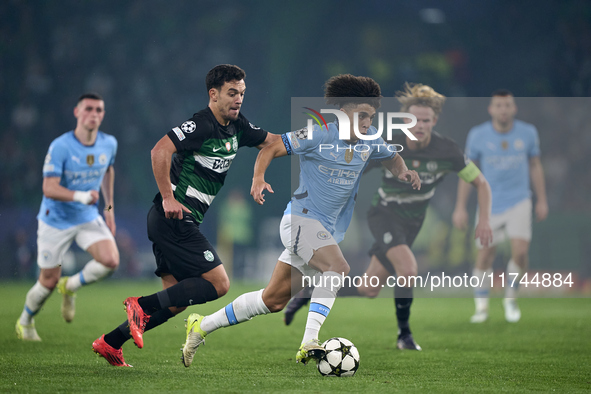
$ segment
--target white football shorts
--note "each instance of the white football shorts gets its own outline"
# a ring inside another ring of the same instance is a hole
[[[278,260],[288,264],[299,270],[305,276],[313,277],[319,271],[308,265],[315,251],[325,246],[337,244],[332,236],[318,220],[303,217],[295,215],[288,214],[283,216],[280,226],[280,236],[285,249]]]
[[[60,266],[64,255],[74,240],[81,249],[86,250],[95,243],[104,240],[109,239],[114,241],[114,237],[102,217],[98,216],[95,220],[65,229],[59,229],[51,226],[41,220],[38,220],[38,230],[37,243],[38,251],[37,262],[39,267],[45,269],[54,268]]]
[[[493,240],[490,246],[495,246],[501,243],[507,239],[522,239],[530,242],[532,235],[532,199],[525,199],[504,212],[495,215],[491,215],[490,224],[493,234]],[[480,250],[482,246],[479,239],[476,239],[476,245]],[[478,224],[478,217],[475,223]]]

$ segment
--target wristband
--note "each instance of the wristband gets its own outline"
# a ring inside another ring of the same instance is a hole
[[[87,205],[91,203],[93,199],[93,198],[90,191],[75,191],[73,197],[73,201],[82,203],[83,204]]]

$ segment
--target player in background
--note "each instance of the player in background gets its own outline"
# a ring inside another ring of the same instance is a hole
[[[102,279],[112,273],[119,266],[119,254],[114,238],[116,227],[114,213],[114,164],[117,148],[116,138],[99,130],[105,111],[104,101],[98,94],[88,93],[81,95],[73,112],[77,122],[76,128],[53,140],[46,155],[43,170],[43,198],[38,216],[37,261],[40,271],[38,280],[26,295],[24,310],[16,323],[16,332],[19,339],[37,341],[41,340],[35,328],[34,316],[38,313],[56,286],[63,297],[61,311],[63,317],[68,323],[73,320],[75,313],[75,292],[81,287]],[[79,246],[93,257],[80,272],[70,277],[61,277],[61,266],[64,255],[74,240]],[[102,190],[105,207],[103,220],[98,211],[99,189]]]
[[[129,297],[124,301],[128,319],[109,333],[98,338],[93,344],[93,350],[115,366],[129,366],[124,360],[121,347],[131,336],[139,348],[143,348],[143,333],[162,324],[191,305],[212,301],[226,294],[230,285],[228,276],[215,250],[199,229],[206,212],[224,183],[227,172],[239,148],[246,146],[261,149],[280,137],[263,130],[249,122],[240,112],[245,94],[245,72],[235,65],[218,65],[209,71],[206,77],[206,85],[209,98],[208,106],[161,138],[151,151],[152,167],[159,191],[148,214],[147,226],[149,238],[152,242],[157,266],[155,274],[162,279],[163,290],[145,297]]]
[[[469,132],[466,144],[466,153],[469,158],[478,162],[482,171],[490,183],[493,197],[491,223],[493,234],[492,245],[477,243],[478,251],[473,275],[480,277],[490,274],[495,256],[496,246],[508,237],[511,245],[511,258],[507,266],[507,278],[516,278],[514,285],[506,288],[503,304],[507,322],[516,322],[520,320],[521,313],[516,301],[519,281],[528,266],[528,253],[531,236],[532,205],[530,183],[530,177],[536,197],[535,213],[538,221],[546,219],[548,212],[544,175],[540,157],[539,139],[537,129],[533,125],[514,119],[517,109],[512,93],[507,90],[499,90],[493,93],[488,109],[491,120],[474,127]],[[456,206],[453,216],[454,225],[461,229],[467,228],[468,217],[466,205],[471,189],[463,182],[459,182]],[[488,314],[490,283],[485,281],[484,286],[475,289],[475,313],[471,318],[472,323],[481,323],[487,320]]]
[[[423,223],[428,205],[435,192],[437,186],[448,173],[455,172],[462,179],[472,184],[477,188],[480,205],[480,220],[475,236],[487,243],[491,238],[491,230],[488,224],[490,212],[491,196],[489,185],[474,163],[467,160],[457,143],[433,130],[446,98],[429,86],[418,84],[406,84],[404,91],[397,92],[397,97],[401,104],[401,111],[413,114],[417,119],[417,124],[409,130],[418,140],[414,141],[402,133],[396,134],[386,142],[403,146],[402,155],[407,167],[417,171],[420,177],[422,186],[420,190],[415,190],[407,183],[392,176],[388,171],[384,171],[381,185],[374,197],[368,216],[369,227],[376,241],[369,252],[371,259],[365,275],[379,278],[378,287],[343,288],[339,296],[358,295],[375,298],[390,275],[403,276],[407,287],[394,287],[394,301],[398,326],[397,348],[401,349],[422,350],[414,340],[409,325],[410,310],[413,299],[413,288],[409,278],[417,276],[418,272],[416,259],[411,249],[413,243]],[[285,320],[286,324],[290,323],[294,314],[307,300],[304,293],[294,298],[286,309]],[[379,162],[372,162],[368,168],[381,167]]]
[[[296,354],[296,361],[306,364],[309,360],[321,358],[325,353],[318,340],[319,331],[334,303],[337,292],[341,286],[340,279],[349,272],[349,266],[337,244],[343,239],[351,219],[362,172],[371,159],[381,160],[394,176],[406,182],[414,189],[420,189],[420,181],[416,172],[408,170],[404,162],[392,147],[387,147],[381,137],[366,145],[367,149],[353,149],[360,139],[353,132],[354,114],[358,113],[359,133],[372,135],[378,132],[371,125],[371,121],[380,105],[381,92],[378,84],[370,78],[347,74],[335,76],[325,83],[326,103],[336,105],[345,114],[340,118],[341,127],[346,127],[344,120],[349,119],[348,139],[340,141],[338,121],[321,128],[314,128],[312,138],[307,139],[309,130],[305,129],[281,135],[282,140],[262,150],[256,160],[251,194],[257,203],[264,204],[264,191],[274,192],[264,178],[264,174],[272,159],[290,154],[300,154],[300,183],[285,211],[280,226],[280,235],[285,248],[278,260],[269,283],[264,289],[244,294],[222,309],[206,317],[192,313],[187,320],[187,338],[183,348],[183,363],[189,366],[199,345],[204,341],[205,336],[222,327],[227,327],[249,320],[254,316],[281,311],[294,293],[301,289],[303,276],[312,277],[320,272],[321,285],[314,288],[301,346]]]

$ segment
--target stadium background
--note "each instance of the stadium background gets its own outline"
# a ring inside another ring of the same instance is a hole
[[[449,97],[488,97],[493,90],[507,87],[518,97],[570,97],[568,117],[557,111],[553,128],[536,123],[540,133],[550,210],[548,221],[535,225],[530,257],[532,270],[573,270],[580,279],[591,277],[591,205],[588,201],[591,179],[586,153],[591,149],[591,136],[587,119],[591,89],[591,3],[584,1],[518,1],[496,0],[439,2],[431,1],[370,1],[352,4],[335,1],[257,2],[223,1],[175,2],[153,1],[7,1],[0,2],[0,254],[0,278],[7,280],[36,277],[36,216],[41,199],[41,166],[50,141],[76,125],[71,111],[79,94],[90,89],[104,95],[107,113],[101,129],[118,137],[119,147],[116,165],[116,215],[122,264],[117,277],[150,277],[154,265],[144,219],[156,189],[148,152],[162,135],[208,104],[203,77],[217,63],[234,63],[246,70],[247,95],[241,111],[255,124],[278,134],[290,130],[291,97],[321,96],[323,82],[332,75],[345,72],[373,77],[381,84],[384,96],[392,96],[405,81],[426,83]],[[272,164],[267,177],[276,192],[261,209],[248,196],[256,150],[243,150],[232,166],[224,188],[206,216],[203,228],[222,254],[228,250],[233,224],[237,243],[234,276],[258,280],[266,278],[280,251],[277,223],[289,197],[289,160]],[[457,178],[451,175],[436,193],[427,226],[415,248],[422,270],[468,271],[473,257],[468,235],[450,230]],[[351,259],[366,263],[365,247],[370,241],[363,214],[368,202],[361,199],[356,220],[345,247],[359,254]],[[437,129],[463,145],[468,129]],[[362,186],[371,195],[379,178],[373,173]],[[87,261],[78,250],[66,271]],[[498,268],[506,257],[506,250],[497,261]],[[489,119],[483,107],[482,121]]]

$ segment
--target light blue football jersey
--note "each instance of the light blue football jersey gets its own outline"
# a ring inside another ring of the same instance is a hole
[[[115,137],[99,131],[94,146],[85,146],[75,137],[74,132],[70,131],[55,139],[50,145],[43,167],[43,177],[60,177],[60,185],[68,189],[78,191],[87,191],[94,190],[99,191],[103,178],[108,167],[114,164],[117,148],[117,142]],[[79,202],[68,202],[58,201],[44,196],[37,218],[58,229],[64,229],[96,219],[98,215],[98,203],[91,205],[86,205]]]
[[[282,135],[282,139],[288,153],[300,155],[300,167],[299,186],[283,214],[290,214],[316,219],[331,233],[337,242],[341,242],[351,221],[356,197],[362,173],[370,160],[383,160],[392,159],[396,154],[396,147],[385,143],[381,137],[371,141],[360,140],[347,154],[350,145],[338,138],[339,134],[337,124],[333,122],[328,124],[328,128],[315,126],[313,130],[313,139],[307,139],[308,131],[304,129],[288,133]],[[368,131],[369,136],[378,133],[376,129],[372,126]]]
[[[479,161],[480,168],[490,185],[492,193],[492,214],[500,214],[523,200],[531,197],[529,166],[529,158],[540,155],[539,139],[537,129],[531,124],[518,120],[514,120],[512,129],[506,133],[501,133],[495,130],[491,121],[486,122],[472,128],[468,134],[465,152],[468,158]]]

